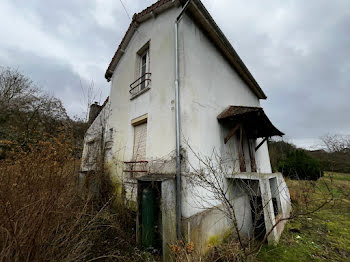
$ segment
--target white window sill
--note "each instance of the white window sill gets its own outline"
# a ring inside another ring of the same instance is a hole
[[[147,87],[143,89],[134,94],[132,94],[130,100],[132,100],[144,93],[151,89],[150,87]]]

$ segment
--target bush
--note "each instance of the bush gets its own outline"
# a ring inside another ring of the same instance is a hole
[[[282,140],[280,141],[269,140],[268,142],[269,152],[272,169],[273,171],[277,171],[279,162],[285,159],[288,155],[296,150],[296,146],[292,144]]]
[[[61,137],[49,142],[40,142],[29,150],[23,151],[20,147],[8,150],[5,159],[0,160],[0,262],[11,261],[49,261],[79,262],[84,261],[120,261],[127,262],[135,261],[139,262],[144,261],[145,254],[136,248],[134,227],[135,223],[135,215],[123,205],[116,207],[117,212],[113,212],[110,205],[112,198],[101,207],[96,206],[89,196],[85,199],[78,191],[75,184],[80,163],[74,157],[74,147]]]
[[[278,165],[278,171],[282,172],[284,176],[289,177],[293,179],[310,180],[316,180],[322,176],[323,176],[323,171],[320,162],[314,159],[310,156],[303,150],[296,150],[291,152],[287,155],[286,159],[280,161]]]

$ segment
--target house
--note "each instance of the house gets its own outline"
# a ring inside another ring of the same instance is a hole
[[[108,67],[105,76],[111,84],[109,100],[102,106],[92,104],[90,129],[86,132],[82,165],[81,179],[96,167],[93,156],[102,151],[105,165],[114,183],[117,194],[137,210],[137,224],[138,240],[141,245],[162,250],[165,259],[169,254],[169,245],[181,237],[193,243],[198,251],[205,252],[211,239],[225,234],[232,226],[232,222],[219,207],[223,205],[206,186],[191,183],[203,169],[203,159],[216,161],[213,156],[214,151],[226,171],[219,184],[223,187],[227,198],[232,205],[239,230],[239,234],[248,238],[263,236],[271,231],[268,237],[269,242],[277,241],[283,229],[284,223],[275,224],[279,218],[287,217],[290,212],[290,201],[288,189],[281,174],[272,173],[266,140],[270,136],[283,135],[270,121],[260,106],[260,99],[267,99],[264,93],[200,0],[161,0],[132,17],[132,21]],[[255,221],[261,222],[258,229],[254,228]],[[253,203],[257,203],[256,207],[252,208]]]

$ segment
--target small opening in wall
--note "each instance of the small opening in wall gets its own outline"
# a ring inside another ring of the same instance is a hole
[[[266,231],[265,221],[264,216],[264,208],[260,190],[259,180],[255,179],[233,179],[232,184],[232,200],[235,207],[235,214],[240,230],[249,237],[253,237],[255,239],[261,240],[265,237]]]
[[[280,195],[279,189],[277,183],[277,179],[275,176],[274,178],[270,178],[269,181],[270,188],[272,200],[274,213],[275,217],[282,212],[281,206]]]

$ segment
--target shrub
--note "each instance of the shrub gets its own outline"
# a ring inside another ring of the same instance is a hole
[[[286,159],[280,161],[278,165],[278,171],[282,172],[284,176],[290,177],[291,179],[312,180],[316,180],[322,176],[323,176],[323,171],[320,162],[314,159],[310,156],[303,150],[296,150],[291,152],[287,155]]]
[[[24,151],[19,147],[8,151],[5,159],[0,160],[0,261],[66,261],[109,261],[113,259],[117,261],[144,261],[145,254],[136,248],[134,227],[135,223],[135,215],[122,205],[117,207],[117,212],[113,213],[109,204],[114,199],[110,198],[102,207],[96,205],[89,196],[85,199],[77,192],[75,183],[77,176],[79,162],[74,157],[74,148],[62,137],[50,141],[40,142],[29,150]]]
[[[269,140],[268,143],[269,149],[269,153],[272,169],[273,171],[277,171],[279,162],[285,159],[288,155],[296,150],[296,146],[292,144],[282,140],[280,141]]]

